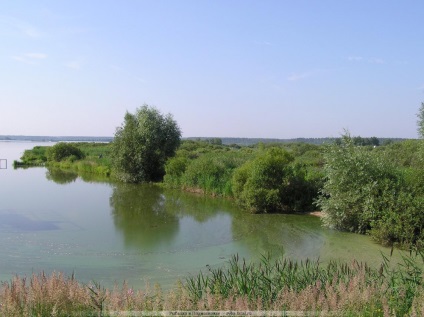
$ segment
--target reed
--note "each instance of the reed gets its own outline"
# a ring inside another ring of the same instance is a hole
[[[354,261],[350,264],[335,262],[324,265],[315,260],[298,262],[282,257],[273,260],[270,255],[263,255],[259,262],[249,262],[234,255],[224,268],[213,269],[209,267],[207,272],[188,277],[185,282],[179,281],[171,291],[163,292],[159,285],[152,287],[148,286],[143,290],[133,290],[126,282],[109,290],[94,282],[87,284],[77,282],[74,276],[66,277],[60,273],[44,274],[34,274],[28,278],[15,276],[11,281],[2,283],[0,294],[0,316],[126,316],[165,311],[192,311],[195,316],[195,311],[286,311],[307,312],[308,316],[336,315],[341,316],[424,316],[423,253],[418,253],[403,257],[403,262],[395,265],[390,263],[390,259],[383,257],[381,268],[373,268],[364,263]]]
[[[421,312],[424,307],[424,303],[418,299],[422,298],[424,289],[423,280],[423,253],[418,252],[403,257],[403,262],[395,265],[391,264],[389,259],[384,255],[380,269],[373,268],[364,263],[354,261],[350,264],[337,262],[331,262],[325,266],[318,262],[309,260],[298,262],[282,257],[272,260],[270,255],[262,256],[260,263],[249,263],[235,255],[231,259],[226,267],[214,269],[208,268],[208,272],[189,277],[186,281],[186,288],[191,299],[196,302],[207,302],[210,296],[219,296],[221,303],[234,299],[243,299],[251,309],[259,306],[265,309],[278,310],[338,311],[348,315],[360,313],[370,316],[389,316],[393,314],[400,316],[408,315],[414,311]],[[231,309],[238,309],[233,304]]]

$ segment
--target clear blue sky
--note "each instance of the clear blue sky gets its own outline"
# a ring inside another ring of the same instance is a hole
[[[416,114],[424,97],[424,30],[423,23],[424,1],[303,0],[255,1],[244,0],[92,1],[17,1],[0,2],[0,134],[37,135],[114,136],[115,128],[121,124],[126,111],[132,112],[145,103],[157,107],[161,112],[173,114],[185,137],[252,137],[281,138],[338,136],[347,128],[353,135],[416,138]]]

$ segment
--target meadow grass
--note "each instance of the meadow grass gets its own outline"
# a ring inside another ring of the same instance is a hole
[[[389,259],[384,257],[380,268],[373,268],[364,263],[353,262],[349,264],[336,262],[323,265],[316,261],[305,261],[299,262],[284,258],[273,259],[269,256],[263,256],[260,262],[249,263],[235,254],[225,267],[216,269],[209,268],[207,272],[188,277],[184,282],[179,281],[171,291],[163,292],[158,284],[152,288],[148,286],[143,290],[134,290],[125,283],[108,290],[97,283],[81,284],[73,276],[67,277],[59,273],[45,274],[33,274],[30,278],[17,276],[8,282],[3,282],[0,292],[0,316],[134,316],[149,312],[178,311],[191,311],[194,316],[196,311],[241,311],[302,312],[311,316],[424,316],[423,254],[417,253],[404,257],[402,263],[391,265]]]

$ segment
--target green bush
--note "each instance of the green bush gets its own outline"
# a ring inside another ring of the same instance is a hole
[[[319,199],[318,204],[325,213],[323,220],[325,225],[338,229],[361,233],[366,233],[371,227],[371,221],[377,218],[382,211],[383,203],[380,198],[383,192],[395,190],[398,177],[394,168],[384,157],[377,152],[361,146],[355,146],[353,140],[349,135],[345,135],[342,139],[341,145],[334,144],[327,146],[324,154],[325,160],[324,172],[326,179]]]
[[[167,162],[165,166],[165,170],[164,183],[165,183],[172,186],[177,186],[177,187],[181,185],[181,177],[184,173],[187,167],[188,163],[188,159],[184,156],[178,156],[176,157],[170,158]]]
[[[292,211],[289,194],[291,190],[290,183],[294,178],[293,169],[290,164],[294,158],[286,151],[280,148],[271,148],[258,156],[253,160],[246,163],[235,171],[233,177],[232,182],[234,195],[240,204],[252,212],[263,212],[268,213],[282,211]]]
[[[317,203],[324,213],[323,221],[325,225],[338,229],[361,233],[370,232],[375,239],[384,244],[398,244],[404,246],[419,245],[424,241],[423,237],[424,215],[422,211],[424,207],[424,197],[421,183],[417,185],[417,180],[422,179],[422,172],[407,170],[393,164],[393,160],[383,152],[360,146],[355,146],[349,135],[345,135],[340,145],[334,144],[327,146],[324,155],[326,161],[324,168],[325,182]]]
[[[76,146],[70,143],[68,143],[60,142],[51,147],[47,149],[46,153],[47,159],[50,162],[59,162],[64,160],[68,160],[71,162],[85,158],[85,154]]]

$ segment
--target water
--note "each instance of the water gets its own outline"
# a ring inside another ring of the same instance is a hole
[[[205,270],[207,265],[217,267],[225,264],[233,254],[237,253],[242,257],[254,260],[266,252],[280,254],[284,250],[285,255],[294,259],[319,258],[323,263],[333,259],[366,261],[377,266],[381,261],[381,252],[389,254],[390,250],[374,243],[366,236],[339,232],[322,228],[319,217],[299,215],[252,215],[238,208],[230,201],[199,196],[178,191],[164,190],[151,185],[131,185],[110,182],[87,175],[80,177],[70,171],[50,171],[42,167],[13,170],[12,161],[19,158],[25,150],[40,144],[28,142],[0,142],[0,159],[8,159],[8,169],[0,169],[0,280],[7,281],[15,274],[28,276],[32,273],[60,271],[69,275],[74,273],[80,282],[96,281],[107,287],[127,281],[132,287],[141,288],[158,283],[165,288],[172,287],[177,279]]]

